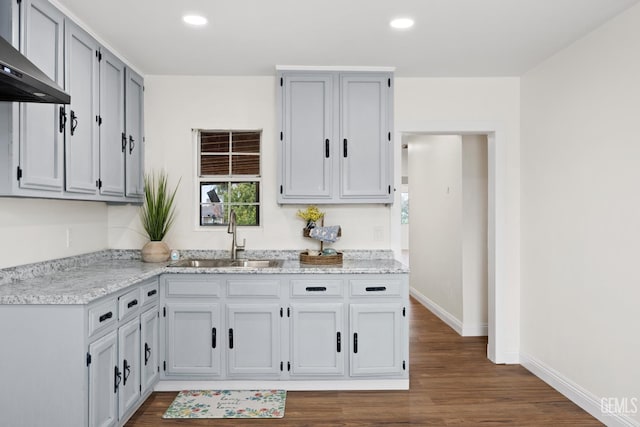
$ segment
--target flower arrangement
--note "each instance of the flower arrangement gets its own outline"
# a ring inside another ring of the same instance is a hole
[[[297,216],[304,220],[309,224],[310,223],[314,224],[318,221],[324,217],[324,212],[320,211],[317,206],[313,205],[309,205],[304,211],[300,210],[297,211]]]

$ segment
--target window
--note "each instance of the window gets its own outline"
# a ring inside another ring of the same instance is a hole
[[[408,192],[402,192],[401,195],[401,224],[408,224],[409,222],[409,196]]]
[[[198,178],[200,198],[199,202],[200,220],[200,226],[224,226],[228,224],[229,213],[232,208],[236,212],[237,225],[250,226],[256,226],[260,224],[260,159],[261,131],[199,131],[199,174]]]

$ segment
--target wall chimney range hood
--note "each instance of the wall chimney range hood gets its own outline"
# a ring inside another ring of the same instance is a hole
[[[70,104],[70,96],[66,93],[53,81],[44,73],[8,42],[4,38],[0,37],[0,101],[11,101],[66,104]]]

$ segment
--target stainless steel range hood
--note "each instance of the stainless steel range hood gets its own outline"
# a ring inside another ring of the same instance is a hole
[[[4,38],[0,37],[0,101],[9,101],[70,104],[70,96],[62,90],[59,86],[8,42]]]

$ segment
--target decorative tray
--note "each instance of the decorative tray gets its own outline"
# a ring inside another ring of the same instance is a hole
[[[300,252],[300,262],[304,264],[315,265],[341,265],[343,262],[343,256],[342,252],[338,252],[334,255],[316,255],[314,256],[310,255],[306,252]]]

